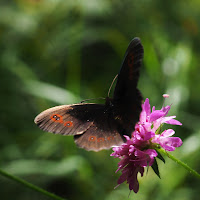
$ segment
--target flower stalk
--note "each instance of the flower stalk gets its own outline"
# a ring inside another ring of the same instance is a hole
[[[164,154],[170,158],[172,160],[176,162],[176,163],[184,168],[192,174],[198,178],[200,178],[200,174],[196,171],[190,167],[185,163],[181,161],[169,153],[165,151],[165,150],[161,148],[158,148],[156,149],[159,153]]]
[[[37,186],[22,179],[16,176],[10,174],[1,169],[0,168],[0,173],[1,175],[10,179],[27,187],[44,195],[53,198],[51,199],[62,200],[67,200],[63,198],[58,196],[43,189]]]

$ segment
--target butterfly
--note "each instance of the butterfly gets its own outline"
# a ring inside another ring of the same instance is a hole
[[[62,105],[47,109],[39,114],[34,121],[42,131],[65,135],[73,135],[76,143],[78,147],[88,150],[98,151],[104,149],[108,149],[114,146],[118,146],[126,141],[123,135],[130,135],[134,130],[136,122],[138,122],[141,110],[142,96],[140,92],[137,88],[138,79],[144,53],[143,47],[139,38],[134,38],[130,43],[126,51],[120,72],[118,74],[117,81],[112,98],[106,97],[105,104],[87,103],[83,103],[67,105]]]

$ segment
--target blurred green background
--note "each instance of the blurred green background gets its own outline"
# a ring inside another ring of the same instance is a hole
[[[149,169],[148,174],[139,179],[140,183],[140,189],[138,194],[131,193],[128,199],[129,190],[125,183],[114,190],[120,173],[114,174],[119,160],[109,156],[112,150],[106,150],[96,153],[83,150],[76,147],[73,141],[73,137],[66,137],[42,132],[33,122],[35,116],[44,110],[55,105],[76,103],[88,98],[106,97],[110,85],[114,77],[119,71],[126,48],[133,37],[140,37],[144,47],[144,58],[139,85],[144,97],[150,99],[150,103],[159,109],[163,102],[162,94],[167,93],[171,95],[166,104],[172,104],[170,115],[175,115],[183,123],[183,127],[175,127],[167,126],[167,128],[175,128],[177,136],[182,137],[184,145],[172,153],[193,168],[200,171],[200,69],[200,0],[185,1],[179,0],[174,1],[146,0],[100,0],[27,0],[5,1],[1,0],[0,5],[0,89],[1,93],[0,104],[0,154],[1,168],[11,173],[70,200],[86,199],[91,200],[124,200],[129,199],[142,200],[188,199],[193,200],[199,199],[200,181],[195,177],[166,157],[166,164],[159,162],[161,180]],[[9,200],[10,199],[21,200],[50,199],[1,176],[0,181],[0,193],[1,199]],[[103,103],[105,101],[93,101]]]

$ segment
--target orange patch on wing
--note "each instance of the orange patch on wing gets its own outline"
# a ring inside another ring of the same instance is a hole
[[[105,139],[109,140],[113,140],[114,138],[114,136],[110,136]]]
[[[74,125],[73,124],[71,121],[66,121],[64,124],[64,126],[70,127]]]
[[[63,120],[61,115],[58,114],[54,114],[50,117],[52,121],[60,123],[63,123]]]
[[[96,141],[97,137],[96,139],[96,136],[90,136],[88,140],[92,142],[95,141]]]
[[[103,142],[105,139],[102,137],[101,137],[97,139],[97,142]]]

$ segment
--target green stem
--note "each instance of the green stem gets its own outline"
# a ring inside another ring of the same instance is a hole
[[[41,188],[26,181],[18,177],[12,175],[6,172],[1,169],[0,168],[0,173],[1,175],[6,177],[27,187],[40,193],[42,193],[42,194],[57,200],[67,200],[65,199],[60,197]]]
[[[156,150],[160,153],[162,153],[166,155],[171,159],[177,163],[178,164],[185,168],[187,170],[194,175],[199,178],[200,178],[200,174],[196,171],[194,170],[186,164],[183,162],[179,160],[164,150],[165,149],[160,148],[156,148]]]

